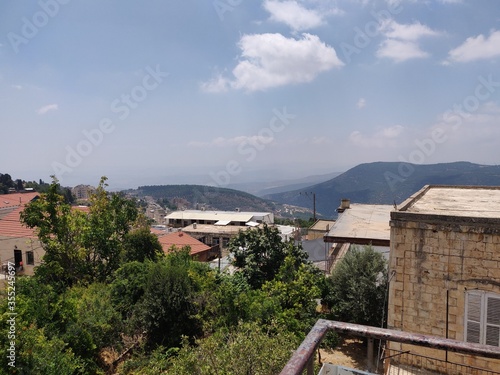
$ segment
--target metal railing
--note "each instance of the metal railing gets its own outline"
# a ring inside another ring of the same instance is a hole
[[[491,358],[500,359],[500,347],[476,344],[426,335],[410,333],[396,330],[374,327],[320,319],[316,323],[279,375],[301,375],[305,369],[308,375],[314,375],[314,355],[327,331],[332,330],[342,334],[367,338],[369,343],[367,353],[368,363],[373,363],[373,340],[378,340],[394,342],[464,354],[487,358]],[[485,370],[485,374],[495,374],[493,371]],[[454,374],[459,372],[449,372],[447,373]],[[477,372],[464,372],[474,374]]]
[[[385,375],[401,375],[438,374],[483,375],[499,375],[500,372],[485,369],[473,366],[445,360],[439,358],[431,357],[413,353],[409,350],[404,351],[395,349],[387,349],[387,353],[381,360],[389,360],[389,366],[386,367]]]

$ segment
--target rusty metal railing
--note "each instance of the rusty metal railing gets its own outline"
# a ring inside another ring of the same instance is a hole
[[[500,359],[500,347],[490,346],[464,342],[455,340],[420,334],[411,333],[395,330],[354,324],[320,319],[316,323],[299,347],[294,353],[279,375],[301,375],[307,368],[307,375],[314,375],[314,354],[328,330],[332,330],[342,334],[368,338],[372,345],[374,339],[408,344],[441,350],[489,358]],[[369,353],[374,351],[369,349]]]

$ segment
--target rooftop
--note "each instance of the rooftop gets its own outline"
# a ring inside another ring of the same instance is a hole
[[[446,186],[426,185],[425,187],[405,201],[399,210],[404,212],[437,215],[467,217],[496,218],[500,218],[500,187],[468,186]]]
[[[368,244],[388,246],[390,239],[390,212],[395,208],[391,205],[351,204],[339,217],[325,237],[325,242],[349,242],[355,244]]]
[[[37,236],[34,229],[29,228],[23,225],[20,220],[20,213],[25,207],[20,207],[5,215],[0,221],[0,236],[3,237],[29,238],[37,238]]]
[[[228,235],[237,234],[241,231],[245,231],[253,227],[248,226],[225,226],[205,224],[199,224],[193,225],[193,224],[183,228],[183,232],[194,233],[210,233],[215,235],[218,234],[226,234]]]
[[[253,217],[263,217],[271,214],[272,213],[258,212],[250,212],[228,211],[216,211],[190,210],[186,210],[184,211],[177,211],[170,214],[166,216],[166,219],[198,220],[211,220],[241,222],[246,222],[250,221]]]
[[[8,208],[12,208],[20,206],[23,206],[28,203],[40,194],[36,192],[30,192],[28,193],[22,193],[4,194],[0,195],[0,209]]]
[[[327,231],[332,227],[335,222],[335,220],[326,220],[318,219],[310,228],[309,226],[309,230],[313,230],[322,231],[326,232]]]
[[[210,249],[210,247],[192,237],[188,234],[181,231],[173,232],[163,235],[159,237],[159,241],[163,248],[164,252],[168,252],[171,247],[176,246],[177,248],[181,248],[185,246],[190,246],[191,250],[191,255],[193,255]]]

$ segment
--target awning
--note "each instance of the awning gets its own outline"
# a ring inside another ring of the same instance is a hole
[[[250,221],[245,224],[247,226],[254,227],[259,226],[259,223],[252,221]]]
[[[232,221],[226,220],[220,220],[218,221],[213,225],[225,226],[227,225]]]

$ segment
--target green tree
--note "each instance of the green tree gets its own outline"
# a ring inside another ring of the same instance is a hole
[[[166,374],[221,375],[273,375],[280,372],[290,357],[292,352],[298,346],[298,340],[290,333],[278,327],[272,328],[273,334],[268,334],[268,327],[263,327],[255,323],[247,323],[236,327],[229,332],[219,331],[213,335],[198,341],[196,349],[186,345],[172,361],[172,365]],[[148,374],[148,372],[136,372],[143,374]]]
[[[14,187],[14,183],[12,180],[11,176],[8,174],[1,174],[0,172],[0,194],[6,194],[9,192],[9,188],[13,188]]]
[[[283,263],[287,255],[291,254],[298,263],[304,263],[308,256],[302,249],[300,245],[296,246],[291,242],[283,242],[281,237],[277,228],[264,225],[264,227],[240,232],[237,236],[230,241],[228,246],[230,251],[234,256],[234,265],[239,268],[247,280],[250,286],[255,289],[260,288],[264,282],[269,281],[273,279]]]
[[[129,262],[136,261],[143,262],[147,260],[155,261],[164,255],[162,247],[156,235],[151,232],[149,226],[144,226],[134,230],[126,234],[124,238],[124,247],[123,262]]]
[[[118,194],[108,194],[105,189],[107,179],[103,176],[95,193],[90,200],[89,213],[73,210],[60,192],[60,185],[55,177],[46,194],[41,194],[40,198],[29,203],[21,214],[21,221],[29,227],[35,229],[45,251],[43,262],[36,270],[36,275],[44,280],[61,288],[67,287],[79,283],[91,283],[95,281],[106,281],[119,266],[121,261],[124,250],[125,237],[133,225],[138,215],[137,210],[133,202]]]
[[[355,248],[349,251],[333,270],[331,277],[327,278],[322,301],[331,311],[330,318],[341,321],[374,326],[381,326],[385,308],[384,303],[387,290],[387,265],[383,255],[375,251],[370,247],[361,248]]]

